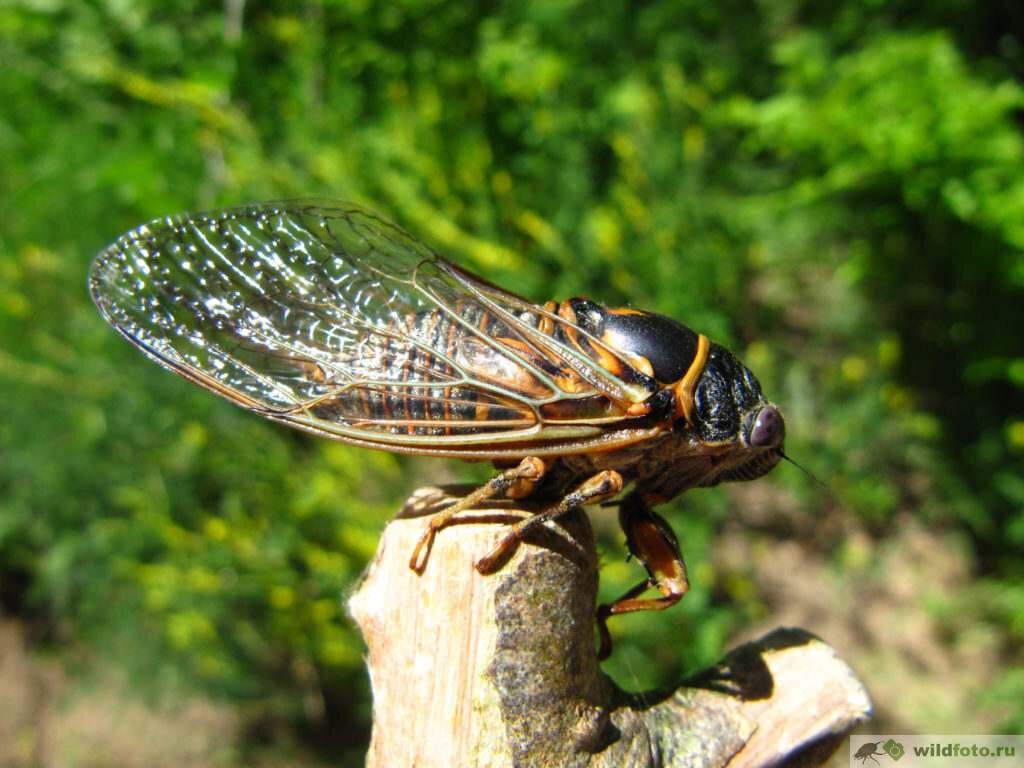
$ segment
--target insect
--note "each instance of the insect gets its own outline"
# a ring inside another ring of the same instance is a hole
[[[876,757],[878,755],[886,755],[884,751],[878,750],[882,742],[866,742],[860,747],[854,755],[855,759],[859,759],[864,765],[867,759],[870,759],[877,764],[880,764]]]
[[[429,519],[409,565],[422,573],[436,534],[462,512],[492,496],[533,496],[551,503],[535,515],[507,527],[495,547],[475,564],[482,573],[494,572],[530,530],[577,507],[613,499],[630,483],[634,489],[619,503],[619,518],[630,551],[646,569],[648,577],[598,612],[602,658],[611,651],[606,619],[615,614],[669,608],[690,587],[678,542],[667,522],[650,509],[689,488],[760,477],[783,458],[784,421],[778,408],[763,398],[758,380],[726,349],[672,319],[640,310],[607,308],[582,297],[536,305],[451,264],[393,224],[356,205],[315,200],[265,204],[159,219],[122,236],[95,259],[88,278],[92,297],[107,322],[157,363],[233,402],[277,422],[356,445],[404,453],[492,461],[500,471],[483,486]]]

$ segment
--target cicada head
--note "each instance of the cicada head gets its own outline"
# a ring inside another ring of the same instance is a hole
[[[713,485],[725,481],[754,479],[767,473],[782,459],[785,434],[785,422],[779,409],[764,398],[759,381],[733,354],[720,345],[711,343],[707,362],[694,390],[694,424],[690,427],[703,445],[722,447],[721,458],[701,485]]]

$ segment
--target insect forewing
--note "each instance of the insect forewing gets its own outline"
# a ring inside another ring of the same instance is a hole
[[[90,274],[90,292],[107,321],[157,362],[239,404],[296,426],[346,440],[420,452],[450,442],[454,454],[479,443],[508,443],[538,438],[575,439],[593,435],[622,414],[586,415],[586,408],[559,420],[548,407],[554,403],[602,396],[615,403],[635,402],[645,396],[537,327],[544,310],[453,267],[400,229],[358,206],[313,201],[258,205],[210,213],[171,217],[144,225],[122,237],[97,257]]]

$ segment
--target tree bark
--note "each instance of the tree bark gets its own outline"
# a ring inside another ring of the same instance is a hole
[[[365,638],[374,697],[374,725],[367,765],[376,768],[450,766],[675,766],[734,767],[822,763],[854,727],[870,715],[870,700],[861,682],[828,645],[802,629],[781,629],[729,653],[719,665],[694,675],[669,694],[637,696],[624,693],[600,670],[596,656],[594,621],[598,571],[592,532],[585,514],[579,511],[541,529],[515,552],[497,573],[481,577],[472,564],[496,542],[501,528],[492,523],[518,519],[533,511],[524,503],[497,502],[465,516],[477,522],[450,526],[439,533],[422,576],[407,565],[428,513],[444,506],[452,498],[437,488],[419,490],[383,534],[376,557],[350,599],[349,607]]]

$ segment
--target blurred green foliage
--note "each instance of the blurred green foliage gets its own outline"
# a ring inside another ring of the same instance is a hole
[[[243,3],[10,0],[0,6],[0,376],[6,406],[0,424],[0,565],[6,607],[51,618],[56,629],[112,649],[137,668],[183,678],[272,713],[321,721],[354,745],[364,740],[367,713],[360,644],[338,600],[373,551],[377,533],[424,465],[308,439],[240,412],[147,363],[105,327],[88,300],[83,281],[90,257],[122,231],[164,213],[254,200],[319,195],[365,201],[469,268],[537,300],[585,294],[611,304],[630,303],[675,316],[737,350],[788,416],[788,450],[824,477],[843,506],[882,533],[900,511],[966,531],[978,557],[978,604],[1006,634],[1008,675],[994,699],[1017,702],[1016,728],[1023,728],[1024,482],[1024,163],[1021,18],[1012,4],[839,2],[612,3],[289,2]],[[619,621],[611,672],[629,688],[659,684],[719,655],[728,637],[760,611],[754,587],[707,564],[715,531],[731,512],[727,490],[690,493],[672,512],[695,577],[695,591],[673,612]],[[612,596],[638,577],[605,525],[604,593]],[[786,466],[766,481],[820,510],[834,503]]]

